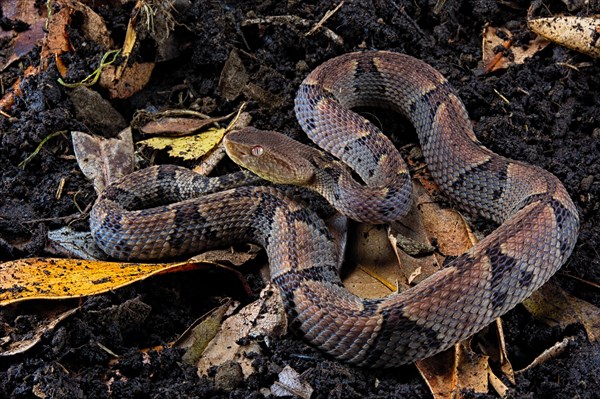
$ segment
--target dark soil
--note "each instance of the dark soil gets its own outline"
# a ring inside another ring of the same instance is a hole
[[[574,254],[552,282],[578,297],[600,307],[600,291],[569,276],[600,283],[600,63],[589,57],[552,44],[523,64],[487,75],[480,75],[481,33],[485,24],[511,27],[517,43],[531,39],[524,23],[529,2],[484,0],[426,1],[347,1],[325,25],[342,37],[344,45],[337,44],[320,32],[306,37],[308,28],[289,24],[267,24],[243,26],[242,21],[254,16],[294,15],[315,23],[338,2],[197,1],[183,8],[173,35],[179,56],[157,65],[150,83],[132,98],[111,102],[128,122],[138,109],[186,108],[193,106],[214,116],[234,111],[246,97],[229,102],[221,98],[218,86],[222,66],[233,48],[237,49],[250,77],[249,81],[281,99],[283,105],[273,109],[251,100],[248,107],[256,127],[283,131],[301,138],[292,108],[296,89],[309,71],[331,57],[362,48],[387,49],[414,55],[433,65],[447,77],[466,105],[480,140],[495,152],[545,168],[560,178],[577,204],[581,217],[581,232]],[[194,368],[181,364],[181,351],[173,349],[141,353],[139,349],[172,342],[191,322],[214,305],[216,296],[230,295],[249,302],[236,282],[226,273],[193,272],[161,277],[113,292],[81,300],[81,310],[44,336],[40,344],[22,355],[0,359],[0,398],[52,397],[61,398],[229,397],[234,398],[263,397],[259,390],[272,384],[286,364],[305,374],[317,397],[430,398],[427,387],[412,365],[392,370],[364,370],[338,363],[291,335],[274,342],[256,362],[258,372],[232,391],[218,390],[211,379],[199,379]],[[47,251],[47,231],[70,224],[86,230],[88,221],[79,213],[95,200],[95,192],[76,164],[69,134],[52,138],[23,170],[17,166],[52,132],[78,130],[109,136],[117,132],[99,131],[78,119],[69,90],[57,83],[58,70],[53,63],[45,72],[25,80],[22,95],[10,111],[11,118],[0,116],[0,261],[53,254]],[[518,376],[509,396],[517,398],[600,398],[600,345],[590,343],[580,326],[570,326],[566,331],[534,321],[520,305],[504,317],[509,355],[518,369],[568,334],[578,337],[563,354]],[[133,2],[121,6],[116,1],[110,6],[94,6],[94,10],[104,17],[116,43],[122,43]],[[92,71],[104,49],[82,45],[69,59],[70,81],[78,81]],[[15,325],[25,331],[35,318],[35,308],[8,307],[1,310],[2,327]],[[0,73],[4,88],[9,87],[25,66],[39,63],[39,49]],[[138,60],[154,61],[157,52],[148,38],[134,53]],[[150,309],[144,318],[123,318],[118,315],[134,303],[137,309]],[[562,3],[554,2],[544,13],[566,12]],[[61,198],[54,197],[62,178],[66,181]],[[575,11],[587,15],[598,14],[600,8]],[[117,364],[103,346],[120,355]],[[77,44],[77,25],[68,33]],[[260,280],[248,269],[250,280]],[[489,397],[467,393],[464,397]],[[37,302],[38,309],[49,305]]]

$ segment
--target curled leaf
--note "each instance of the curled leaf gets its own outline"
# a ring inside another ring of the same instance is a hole
[[[541,36],[560,45],[596,58],[600,58],[600,17],[594,17],[558,16],[550,18],[538,18],[528,20],[528,25],[531,30]]]

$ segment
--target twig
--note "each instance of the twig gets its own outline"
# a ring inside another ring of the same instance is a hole
[[[344,0],[343,0],[332,10],[328,10],[322,18],[309,32],[305,34],[305,36],[309,36],[315,33],[318,29],[322,28],[324,23],[340,9],[344,3]]]

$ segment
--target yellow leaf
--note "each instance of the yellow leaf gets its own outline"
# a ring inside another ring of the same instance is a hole
[[[160,273],[171,272],[176,270],[203,267],[198,263],[183,262],[162,264],[150,264],[96,261],[88,261],[73,259],[45,258],[29,258],[0,264],[0,306],[29,299],[61,299],[79,297],[96,294],[119,288]]]
[[[198,159],[216,146],[222,139],[227,129],[219,128],[212,128],[197,135],[182,137],[155,137],[138,142],[158,150],[170,147],[169,155],[182,158],[186,160],[191,160]]]

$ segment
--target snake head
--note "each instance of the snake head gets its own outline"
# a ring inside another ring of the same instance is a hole
[[[236,131],[234,131],[226,135],[223,141],[227,154],[235,163],[249,170],[262,178],[277,184],[290,184],[303,186],[309,184],[314,177],[314,166],[309,162],[311,152],[315,150],[280,133],[273,131],[264,131],[249,127]]]

